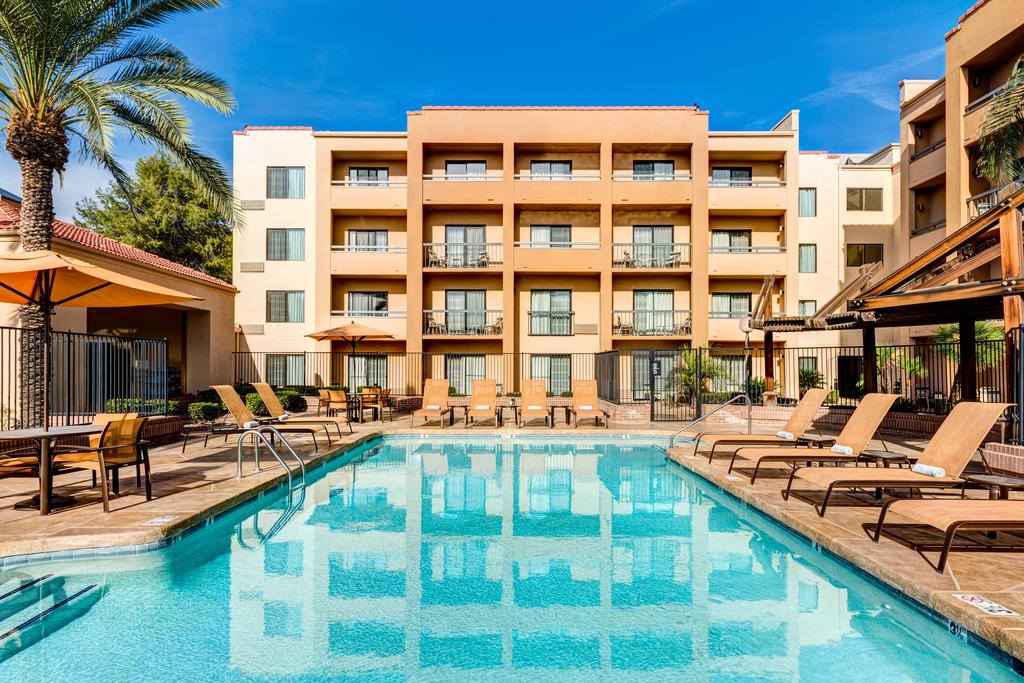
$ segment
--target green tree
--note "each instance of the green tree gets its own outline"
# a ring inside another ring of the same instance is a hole
[[[1024,145],[1024,55],[1016,61],[1005,87],[993,97],[980,127],[980,141],[977,165],[980,172],[985,178],[994,184],[1004,184],[1019,177],[1022,170],[1020,160]]]
[[[114,182],[97,191],[95,196],[77,203],[77,219],[80,224],[101,234],[225,280],[231,278],[231,225],[185,169],[162,152],[137,161],[134,174],[126,186]]]
[[[1002,361],[1005,354],[1005,333],[1001,325],[988,321],[975,321],[976,349],[976,368],[980,370],[992,368]],[[932,342],[939,345],[939,352],[956,365],[950,400],[955,403],[959,399],[961,388],[960,347],[960,329],[958,323],[939,326],[932,338]]]

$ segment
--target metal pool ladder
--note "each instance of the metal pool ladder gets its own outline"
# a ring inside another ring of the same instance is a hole
[[[689,429],[709,417],[722,410],[729,405],[739,402],[747,404],[747,434],[752,433],[752,402],[748,395],[744,394],[738,394],[713,410],[688,423],[675,432],[670,439],[669,449],[674,447],[675,438],[681,433]]]
[[[272,442],[266,435],[267,432],[279,439],[285,446],[293,458],[298,462],[301,476],[301,488],[305,490],[306,476],[304,462],[277,428],[268,424],[263,424],[246,430],[239,436],[237,450],[237,471],[236,478],[242,478],[242,465],[244,449],[244,443],[247,438],[252,438],[254,443],[254,458],[257,471],[260,471],[259,456],[260,444],[265,445],[272,455],[286,472],[288,483],[289,499],[294,489],[292,471]]]

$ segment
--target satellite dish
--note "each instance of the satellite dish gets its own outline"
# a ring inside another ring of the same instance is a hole
[[[752,332],[751,319],[749,316],[743,318],[738,321],[738,324],[740,331],[746,334]]]

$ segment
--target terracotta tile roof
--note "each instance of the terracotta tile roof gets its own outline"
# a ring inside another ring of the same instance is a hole
[[[59,219],[54,221],[53,233],[54,238],[62,240],[105,254],[210,284],[235,289],[233,285],[218,278],[109,238],[87,229]],[[20,204],[5,198],[0,198],[0,231],[17,231],[20,220]]]

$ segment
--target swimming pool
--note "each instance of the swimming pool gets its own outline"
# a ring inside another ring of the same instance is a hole
[[[985,681],[1020,680],[1010,669],[888,593],[693,475],[667,463],[658,441],[633,438],[455,438],[387,437],[367,443],[311,474],[305,496],[290,511],[282,491],[251,502],[159,552],[35,564],[5,571],[0,578],[0,596],[33,580],[33,585],[0,600],[0,633],[71,597],[45,617],[1,641],[0,681],[279,681],[444,679],[696,679],[708,681],[962,680]]]

